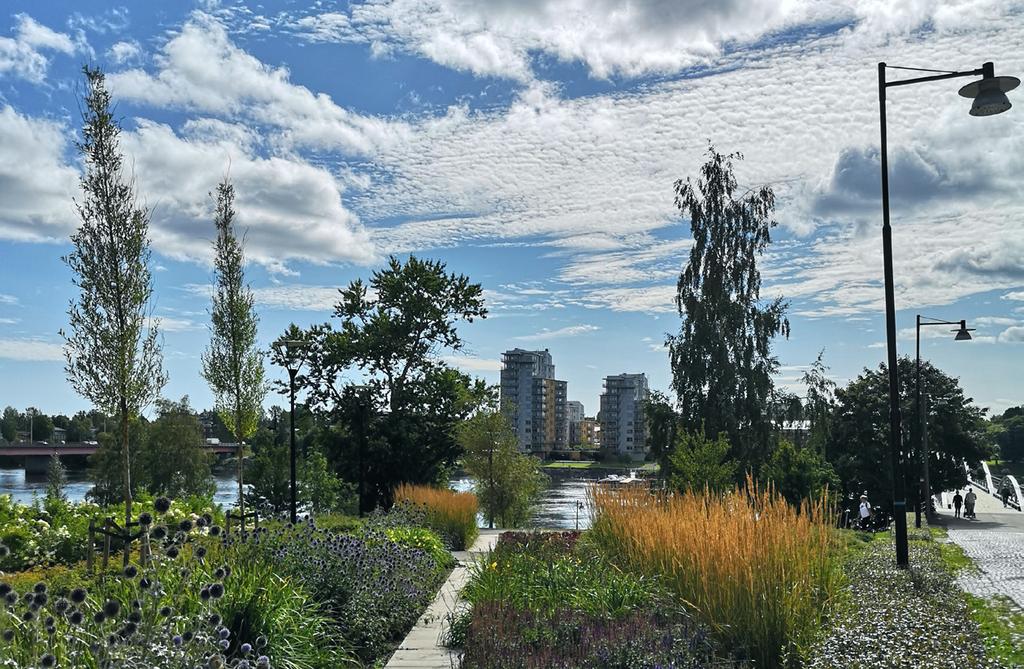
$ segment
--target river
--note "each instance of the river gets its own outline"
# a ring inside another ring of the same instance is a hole
[[[576,475],[564,476],[555,473],[535,508],[529,525],[538,527],[572,529],[576,527],[585,528],[590,524],[589,510],[586,504],[586,489],[595,479]],[[45,495],[46,485],[46,476],[26,478],[23,469],[0,469],[0,494],[9,494],[18,502],[29,504]],[[216,489],[214,501],[225,508],[233,505],[237,498],[237,485],[231,472],[222,472],[215,475]],[[82,501],[93,484],[85,471],[68,471],[65,492],[70,501]],[[472,479],[462,477],[451,480],[452,488],[463,491],[472,489]],[[481,526],[487,525],[481,516]],[[582,503],[582,507],[577,509],[577,503]]]

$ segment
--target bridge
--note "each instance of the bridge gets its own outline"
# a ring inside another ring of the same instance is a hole
[[[60,457],[71,456],[91,456],[100,448],[99,444],[86,442],[49,444],[37,442],[27,443],[22,442],[0,446],[0,458],[6,457],[23,459],[23,465],[27,474],[40,474],[46,472],[50,458],[55,454]],[[236,443],[205,443],[205,448],[210,452],[220,455],[235,454],[238,448]]]

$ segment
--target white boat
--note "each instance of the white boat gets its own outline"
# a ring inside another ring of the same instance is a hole
[[[616,485],[630,484],[643,482],[643,479],[636,476],[636,470],[630,469],[628,476],[625,476],[617,474],[611,474],[603,478],[598,480],[598,483]]]

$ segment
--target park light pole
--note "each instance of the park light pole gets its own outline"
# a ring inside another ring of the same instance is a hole
[[[972,339],[970,332],[974,329],[966,328],[966,320],[954,321],[945,321],[917,314],[916,319],[916,357],[915,372],[916,380],[915,384],[917,423],[919,429],[918,440],[918,452],[921,462],[923,491],[918,494],[925,505],[925,515],[931,518],[931,494],[929,470],[929,461],[926,414],[922,406],[921,363],[920,343],[922,326],[940,326],[959,325],[958,330],[952,330],[955,334],[954,341],[968,341]],[[921,528],[921,509],[919,501],[915,509],[915,528]]]
[[[890,424],[889,439],[893,486],[893,510],[895,530],[897,565],[902,568],[909,567],[909,549],[907,533],[905,484],[900,465],[902,440],[896,341],[896,323],[889,199],[886,118],[886,90],[891,87],[969,76],[982,76],[979,80],[963,86],[958,92],[961,96],[973,99],[970,116],[988,116],[1007,111],[1012,106],[1005,93],[1019,86],[1020,80],[1015,77],[995,76],[993,62],[987,62],[975,70],[959,72],[888,66],[882,61],[878,65],[878,84],[880,119],[880,151],[883,224],[882,228],[889,386]],[[887,81],[886,68],[933,73],[928,75],[906,79]]]
[[[283,340],[286,353],[286,366],[289,376],[290,414],[290,518],[293,525],[297,522],[297,492],[296,469],[297,460],[295,426],[295,381],[302,364],[301,353],[305,346],[305,342],[298,340]]]

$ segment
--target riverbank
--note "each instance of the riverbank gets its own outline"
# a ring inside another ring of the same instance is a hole
[[[627,473],[634,470],[639,474],[656,474],[659,470],[658,463],[619,461],[588,461],[558,460],[543,463],[542,468],[547,472],[561,470],[569,470],[574,472],[587,471],[599,471],[603,473]]]

